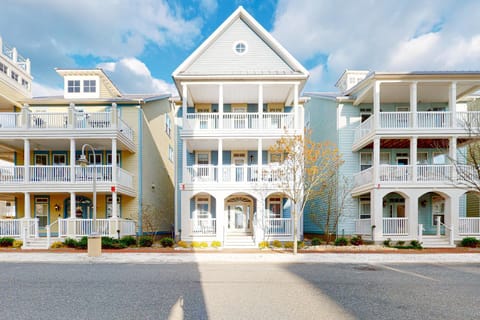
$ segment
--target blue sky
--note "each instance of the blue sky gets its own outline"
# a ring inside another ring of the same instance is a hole
[[[20,54],[31,59],[34,79],[33,90],[36,96],[60,93],[62,83],[54,68],[103,68],[124,93],[149,93],[173,90],[171,72],[222,23],[240,4],[308,69],[311,75],[306,91],[332,91],[336,81],[344,69],[361,69],[383,71],[443,70],[480,70],[480,0],[401,0],[187,0],[82,0],[3,0],[0,12],[0,34],[5,42],[18,48]]]

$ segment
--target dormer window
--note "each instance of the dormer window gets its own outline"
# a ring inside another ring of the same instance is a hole
[[[80,80],[68,80],[68,92],[71,93],[79,93],[80,91]]]
[[[96,81],[94,80],[84,80],[83,83],[84,92],[87,93],[92,93],[96,92]]]

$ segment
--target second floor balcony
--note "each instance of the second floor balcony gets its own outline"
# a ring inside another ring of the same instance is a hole
[[[425,111],[423,112],[382,112],[371,116],[357,127],[355,133],[355,144],[359,143],[368,137],[375,133],[386,133],[397,134],[419,133],[424,132],[430,134],[433,132],[441,133],[451,130],[464,131],[467,135],[469,130],[480,127],[480,111],[458,111],[453,113],[449,111]]]

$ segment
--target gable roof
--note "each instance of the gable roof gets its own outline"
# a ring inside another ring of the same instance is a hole
[[[171,74],[176,83],[178,79],[209,79],[268,78],[307,79],[309,74],[307,70],[247,12],[241,5],[230,17],[226,20]],[[241,56],[237,55],[234,51],[235,40],[245,41],[248,46],[247,53]]]

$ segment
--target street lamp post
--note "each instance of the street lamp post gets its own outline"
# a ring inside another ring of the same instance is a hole
[[[97,178],[96,159],[95,149],[89,144],[84,144],[82,147],[81,155],[78,161],[78,163],[82,166],[87,166],[89,163],[88,159],[86,158],[85,151],[86,148],[90,148],[91,151],[93,155],[93,205],[92,226],[92,234],[96,234],[96,211],[97,207],[96,202],[96,182]]]

